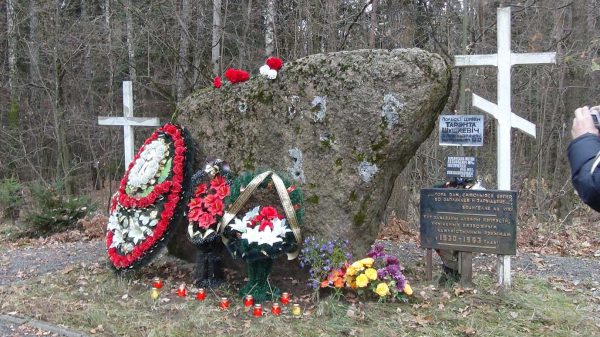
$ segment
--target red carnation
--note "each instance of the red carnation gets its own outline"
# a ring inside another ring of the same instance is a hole
[[[283,65],[283,63],[282,59],[275,57],[270,57],[266,60],[266,64],[272,69],[279,71]]]
[[[200,218],[206,213],[201,209],[203,208],[191,208],[188,214],[188,219],[192,221],[199,222]]]
[[[273,219],[279,216],[278,212],[277,211],[274,207],[266,206],[268,207],[262,207],[264,208],[260,211],[260,215],[270,220],[271,219]]]
[[[270,227],[271,231],[272,231],[274,227],[271,221],[267,220],[262,220],[259,229],[259,231],[265,231],[263,230],[267,227]]]
[[[214,215],[222,215],[224,210],[224,205],[222,200],[220,199],[216,199],[213,203],[209,205],[209,211]]]
[[[224,74],[227,79],[233,84],[246,81],[249,79],[249,73],[245,71],[237,69],[230,68],[226,70]]]
[[[197,196],[205,194],[207,190],[207,185],[205,184],[199,184],[195,191],[195,195],[197,195]]]
[[[208,208],[217,199],[214,195],[207,195],[203,200],[204,206]]]
[[[217,190],[222,186],[226,184],[226,180],[221,176],[219,175],[217,176],[211,180],[210,184],[212,189]]]
[[[222,84],[221,78],[222,77],[218,76],[214,78],[213,83],[214,88],[220,88]]]
[[[216,196],[221,199],[223,199],[229,195],[230,193],[230,189],[228,185],[226,184],[219,186],[216,190]]]
[[[189,203],[188,205],[190,209],[192,209],[201,208],[202,204],[201,199],[199,198],[193,198]]]
[[[210,226],[214,224],[216,220],[214,216],[213,215],[208,213],[205,213],[199,218],[198,223],[200,228],[204,228],[208,229]]]

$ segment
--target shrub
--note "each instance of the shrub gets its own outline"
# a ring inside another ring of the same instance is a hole
[[[92,203],[90,199],[86,197],[77,197],[69,198],[65,196],[63,185],[57,184],[50,186],[45,186],[41,184],[32,184],[31,189],[32,198],[36,206],[36,210],[30,213],[27,218],[28,221],[32,226],[33,233],[39,235],[46,235],[55,233],[70,229],[75,227],[78,220],[84,217],[96,208]]]
[[[16,220],[19,216],[20,208],[23,204],[22,186],[19,181],[14,178],[6,178],[0,181],[0,207],[2,212],[2,216],[7,219]]]

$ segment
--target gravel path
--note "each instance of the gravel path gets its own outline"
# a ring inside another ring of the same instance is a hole
[[[588,284],[597,288],[600,284],[600,258],[561,257],[561,256],[542,255],[525,252],[518,252],[518,254],[512,258],[512,269],[535,277],[539,277],[547,279],[562,279],[576,285],[581,283]],[[397,243],[388,241],[382,241],[388,252],[398,255],[405,265],[415,264],[419,261],[424,261],[425,250],[419,248],[417,244],[411,242],[398,245]],[[474,273],[478,271],[495,269],[496,261],[496,256],[487,254],[476,254],[473,259]],[[434,275],[441,262],[434,252]]]
[[[106,247],[103,241],[97,240],[92,241],[87,241],[63,243],[56,243],[38,246],[28,246],[8,249],[0,248],[0,286],[7,285],[11,283],[78,265],[82,263],[106,262]]]

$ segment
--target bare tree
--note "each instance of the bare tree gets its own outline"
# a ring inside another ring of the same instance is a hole
[[[179,17],[180,35],[179,56],[177,65],[176,80],[176,98],[178,104],[184,99],[187,92],[185,77],[189,67],[188,53],[189,51],[189,36],[190,14],[190,0],[182,0],[181,7],[181,13]]]
[[[274,52],[275,48],[274,43],[275,45],[274,32],[275,10],[275,0],[267,0],[267,7],[265,13],[265,53],[266,57],[272,56]]]
[[[215,76],[219,76],[221,72],[220,69],[221,47],[222,39],[221,14],[221,0],[213,0],[213,24],[212,31],[211,60],[213,75]]]
[[[10,94],[10,109],[7,123],[11,124],[15,123],[14,119],[15,109],[18,109],[17,79],[17,26],[15,14],[15,0],[7,0],[6,3],[8,49],[8,68],[9,66],[8,82]]]

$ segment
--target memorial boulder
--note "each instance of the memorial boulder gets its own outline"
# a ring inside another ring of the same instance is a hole
[[[274,80],[256,75],[247,82],[235,84],[225,83],[219,88],[206,88],[191,95],[178,108],[177,121],[188,128],[197,142],[198,158],[212,156],[226,159],[236,172],[269,169],[288,175],[304,192],[305,217],[303,234],[349,239],[354,253],[364,253],[376,238],[385,208],[396,178],[414,154],[419,146],[431,133],[448,97],[451,77],[449,67],[439,55],[418,49],[397,49],[393,50],[362,50],[313,55],[285,64]]]

